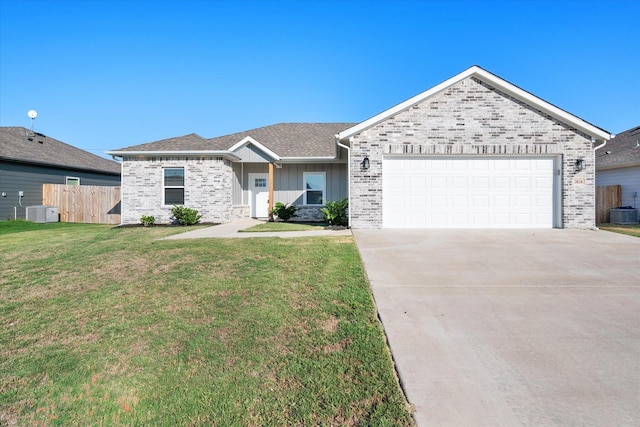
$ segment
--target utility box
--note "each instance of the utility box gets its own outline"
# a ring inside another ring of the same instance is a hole
[[[619,207],[610,209],[610,219],[611,223],[623,225],[629,225],[638,223],[638,210],[634,208],[628,207]]]
[[[44,223],[59,222],[59,207],[46,206],[42,205],[43,206],[30,206],[26,207],[26,220],[38,223]]]

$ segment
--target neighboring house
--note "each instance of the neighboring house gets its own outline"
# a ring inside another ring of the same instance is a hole
[[[350,225],[355,228],[591,228],[595,227],[595,171],[594,148],[611,138],[610,134],[482,69],[474,66],[444,82],[359,124],[279,124],[207,140],[194,134],[107,152],[123,158],[122,222],[137,223],[141,215],[154,215],[162,222],[168,221],[172,204],[182,204],[199,210],[207,222],[227,222],[239,217],[266,217],[273,202],[294,203],[300,207],[300,219],[318,219],[323,202],[348,197],[350,202]]]
[[[55,184],[120,186],[121,167],[119,163],[95,155],[39,133],[35,133],[23,127],[0,127],[0,220],[19,218],[25,218],[26,206],[43,205],[43,184],[48,183]]]
[[[622,191],[622,198],[621,205],[638,208],[638,199],[640,196],[640,125],[617,135],[604,146],[596,152],[596,186],[617,185],[621,185]]]

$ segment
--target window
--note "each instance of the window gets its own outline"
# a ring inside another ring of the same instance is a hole
[[[184,168],[164,168],[164,205],[184,205]]]
[[[323,205],[325,198],[325,179],[326,177],[325,172],[303,172],[304,188],[304,205]]]
[[[255,178],[254,187],[258,188],[259,187],[267,187],[267,179],[263,178]]]
[[[67,185],[71,185],[76,186],[80,185],[80,178],[78,177],[72,177],[69,176],[65,177],[65,184]]]

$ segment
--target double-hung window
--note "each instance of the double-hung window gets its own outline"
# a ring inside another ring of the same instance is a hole
[[[163,181],[164,193],[164,205],[184,205],[184,168],[180,167],[176,168],[164,168],[163,171],[164,177]]]
[[[304,190],[304,205],[323,205],[325,202],[326,180],[326,172],[303,172]]]

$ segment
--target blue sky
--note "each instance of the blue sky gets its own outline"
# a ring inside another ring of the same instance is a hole
[[[0,126],[30,126],[27,110],[38,110],[35,130],[99,155],[108,150],[191,133],[212,137],[281,122],[360,122],[433,86],[475,64],[597,126],[616,134],[640,124],[640,0],[570,1],[503,0],[399,1],[242,1],[96,0],[74,1],[48,0],[0,0]]]

